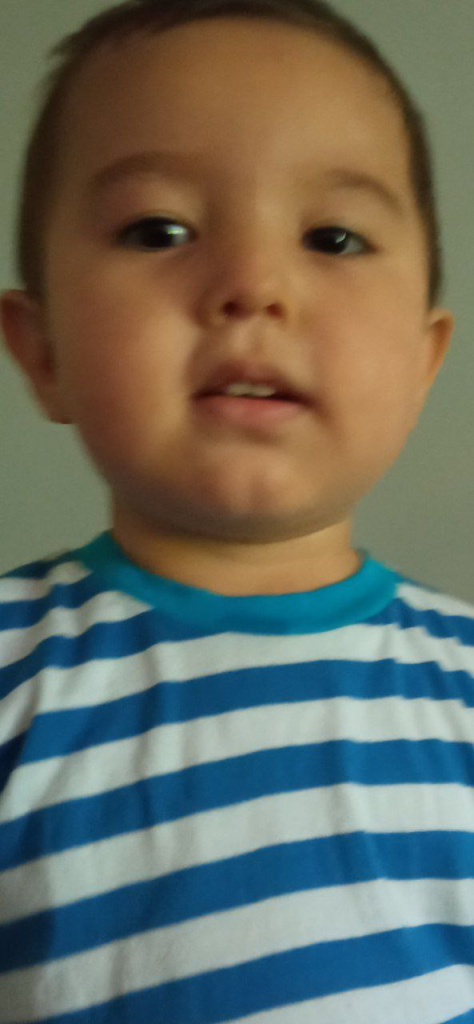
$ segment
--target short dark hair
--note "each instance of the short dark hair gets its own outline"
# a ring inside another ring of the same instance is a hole
[[[61,143],[61,118],[71,83],[89,57],[102,43],[120,41],[136,33],[154,34],[179,25],[204,19],[237,16],[274,20],[308,29],[345,47],[385,78],[403,116],[410,147],[410,173],[415,197],[425,231],[429,285],[428,298],[430,309],[438,303],[443,284],[443,271],[439,221],[436,205],[431,152],[425,118],[396,73],[367,36],[322,0],[172,0],[127,0],[90,19],[77,31],[61,40],[51,51],[50,56],[60,58],[60,63],[47,74],[41,94],[40,105],[27,148],[22,186],[17,237],[17,270],[27,294],[40,302],[45,296],[44,265],[45,237],[57,181],[58,153]]]

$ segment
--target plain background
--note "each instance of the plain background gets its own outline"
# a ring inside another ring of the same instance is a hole
[[[474,36],[474,0],[399,0],[393,4],[380,0],[335,0],[334,7],[365,31],[394,66],[428,119],[445,255],[445,288],[439,304],[452,310],[457,320],[450,352],[429,397],[418,426],[395,465],[357,507],[354,518],[354,544],[404,574],[474,604],[474,560],[472,544],[474,493],[472,386],[474,382],[473,302],[474,260],[474,194],[471,175],[474,159],[474,64],[471,53]],[[52,424],[44,417],[21,372],[0,344],[0,574],[21,565],[86,543],[111,526],[108,488],[97,472],[73,426]],[[1,120],[0,199],[0,290],[22,287],[15,273],[15,236],[24,154],[38,104],[38,85],[48,69],[48,53],[54,45],[94,15],[113,5],[107,0],[0,0],[0,116]]]

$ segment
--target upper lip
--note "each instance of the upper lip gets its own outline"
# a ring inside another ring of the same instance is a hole
[[[306,405],[313,405],[313,400],[310,394],[284,372],[268,364],[258,364],[242,360],[229,360],[217,367],[209,375],[200,390],[196,394],[196,398],[215,392],[221,391],[231,384],[238,382],[245,382],[257,384],[266,384],[272,387],[279,393],[299,401]]]

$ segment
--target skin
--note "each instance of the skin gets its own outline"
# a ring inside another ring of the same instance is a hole
[[[427,258],[420,217],[409,180],[409,150],[401,116],[382,79],[342,47],[293,26],[238,18],[190,23],[159,36],[131,38],[114,51],[105,45],[87,61],[68,98],[57,199],[49,224],[46,251],[46,299],[40,307],[23,290],[2,293],[1,318],[8,352],[20,367],[50,421],[74,425],[90,457],[110,488],[114,538],[137,565],[178,582],[230,596],[303,592],[337,583],[358,571],[362,562],[351,544],[353,509],[395,462],[415,426],[446,355],[455,325],[450,311],[428,308]],[[257,434],[239,427],[205,428],[197,425],[191,395],[216,366],[233,356],[273,364],[312,393],[316,406],[273,434]],[[84,198],[85,185],[96,172],[117,159],[139,151],[164,148],[198,156],[208,164],[199,179],[182,182],[143,175],[117,183],[89,207]],[[321,175],[335,165],[371,172],[395,191],[403,203],[402,218],[364,192],[331,190]],[[115,237],[121,229],[153,213],[184,226],[176,247],[146,243],[139,234],[120,246]],[[367,239],[369,250],[354,236],[333,255],[310,232],[336,224]],[[313,182],[299,183],[297,167],[311,162]]]

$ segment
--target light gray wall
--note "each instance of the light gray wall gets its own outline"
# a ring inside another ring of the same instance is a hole
[[[429,119],[445,248],[447,282],[442,302],[456,314],[456,329],[452,346],[417,428],[394,467],[358,507],[355,517],[354,543],[407,575],[474,603],[474,556],[472,544],[474,505],[473,439],[474,329],[474,191],[472,181],[474,158],[474,65],[474,0],[349,0],[336,0],[335,6],[368,33],[398,70]],[[81,445],[73,426],[52,425],[43,417],[20,372],[0,344],[0,572],[86,542],[110,526],[107,489]],[[22,161],[36,102],[36,89],[47,68],[46,55],[56,41],[111,4],[102,0],[0,0],[0,185],[0,291],[21,286],[14,273],[13,248]]]

